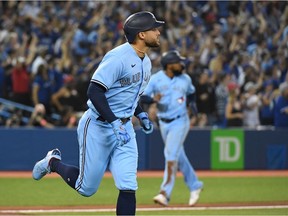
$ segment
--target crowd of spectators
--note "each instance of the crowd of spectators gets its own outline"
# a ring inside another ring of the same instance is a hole
[[[149,53],[153,66],[153,73],[161,69],[160,61],[162,53],[168,50],[176,49],[186,57],[186,73],[190,75],[197,92],[196,97],[199,115],[191,118],[191,127],[213,126],[222,127],[244,126],[248,127],[271,126],[288,127],[288,1],[107,1],[1,1],[0,8],[0,97],[33,107],[40,115],[33,113],[27,124],[21,123],[21,114],[18,109],[10,118],[0,121],[0,125],[10,126],[24,125],[47,127],[61,126],[75,127],[81,112],[85,111],[87,98],[86,92],[91,76],[107,51],[126,41],[122,29],[123,21],[132,13],[144,10],[153,12],[159,20],[165,20],[165,25],[161,31],[161,49],[151,49]],[[48,117],[52,113],[58,113],[62,120],[54,121]],[[147,108],[151,115],[155,114],[155,105]]]

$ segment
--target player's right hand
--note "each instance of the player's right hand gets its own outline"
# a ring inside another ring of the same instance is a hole
[[[125,127],[120,119],[118,119],[112,122],[111,123],[115,136],[116,134],[117,139],[119,142],[120,146],[122,146],[130,141],[131,137],[130,136],[127,132],[125,128]]]

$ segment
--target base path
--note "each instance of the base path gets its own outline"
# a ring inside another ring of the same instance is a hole
[[[191,210],[195,211],[204,210],[233,210],[256,209],[288,209],[288,203],[284,204],[277,204],[273,205],[272,203],[268,204],[269,203],[262,203],[257,206],[257,203],[245,205],[242,203],[238,205],[236,204],[225,205],[221,204],[219,205],[215,204],[211,205],[197,205],[193,207],[185,207],[180,205],[178,206],[161,207],[157,206],[137,206],[137,212],[160,211],[183,211],[187,210],[191,211]],[[41,214],[63,213],[67,213],[102,212],[116,212],[115,207],[105,206],[92,207],[90,206],[84,207],[86,206],[70,207],[72,206],[59,208],[52,207],[50,208],[46,206],[45,208],[37,207],[24,208],[2,209],[0,207],[0,215],[12,215],[33,214],[37,214],[41,213]]]

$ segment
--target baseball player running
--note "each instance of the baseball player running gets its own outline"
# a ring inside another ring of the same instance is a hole
[[[162,55],[161,63],[164,69],[152,75],[149,84],[145,90],[141,100],[145,103],[157,103],[159,124],[161,133],[165,146],[164,150],[165,162],[165,167],[163,180],[159,194],[153,198],[154,202],[164,206],[168,205],[174,185],[177,171],[178,169],[183,173],[185,182],[190,191],[189,205],[192,206],[198,201],[200,193],[203,187],[203,183],[199,181],[185,153],[183,144],[188,133],[190,124],[187,112],[187,102],[195,114],[197,114],[197,109],[195,105],[194,98],[195,89],[188,75],[181,73],[184,67],[183,63],[184,57],[180,56],[179,51],[170,51]]]
[[[135,191],[138,189],[136,177],[138,158],[138,153],[134,129],[131,120],[133,115],[137,116],[144,132],[148,134],[153,131],[153,126],[147,115],[138,104],[139,99],[144,90],[147,85],[151,75],[151,62],[146,53],[150,47],[158,47],[160,44],[159,38],[160,34],[158,27],[162,26],[165,22],[156,20],[155,16],[151,12],[144,11],[133,14],[127,18],[124,24],[124,32],[128,42],[121,45],[113,49],[106,54],[98,68],[93,75],[87,92],[89,99],[87,103],[89,108],[81,118],[77,130],[79,149],[79,168],[64,164],[61,160],[61,154],[58,149],[54,149],[48,152],[45,158],[37,162],[33,169],[33,178],[38,181],[48,173],[52,172],[56,172],[63,178],[65,182],[80,194],[87,197],[93,195],[97,190],[104,174],[107,168],[111,171],[117,188],[119,189],[119,194],[117,202],[116,211],[117,215],[135,215],[136,207]]]

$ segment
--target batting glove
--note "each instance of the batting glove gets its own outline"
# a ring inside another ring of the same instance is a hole
[[[117,139],[119,142],[120,146],[122,146],[130,141],[131,137],[130,136],[127,132],[125,128],[125,127],[120,119],[118,119],[112,122],[111,123],[115,136],[116,134]]]
[[[153,132],[153,123],[149,120],[148,115],[146,112],[142,112],[136,116],[138,117],[138,118],[140,122],[141,128],[142,126],[142,131],[147,134],[149,134]]]

